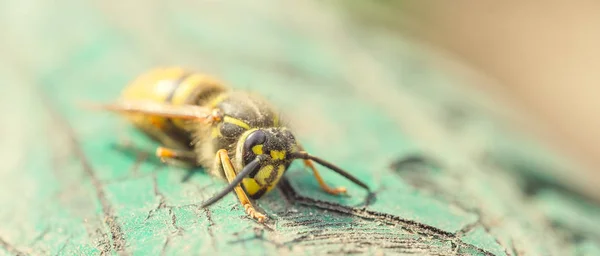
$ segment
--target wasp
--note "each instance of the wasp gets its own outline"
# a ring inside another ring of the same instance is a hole
[[[140,75],[124,88],[119,99],[111,103],[97,105],[100,109],[118,113],[126,117],[131,124],[160,144],[156,151],[156,156],[168,164],[181,163],[193,167],[203,167],[210,175],[226,180],[229,184],[215,195],[200,205],[204,208],[214,204],[233,190],[249,216],[262,223],[267,217],[255,209],[250,199],[258,199],[273,189],[295,159],[302,159],[306,167],[310,168],[321,188],[326,192],[334,195],[346,193],[346,189],[342,187],[333,188],[326,184],[313,162],[317,163],[343,176],[370,192],[369,187],[357,178],[333,164],[306,152],[290,130],[281,122],[279,113],[263,98],[251,92],[233,90],[216,78],[180,67],[168,67],[154,69]]]

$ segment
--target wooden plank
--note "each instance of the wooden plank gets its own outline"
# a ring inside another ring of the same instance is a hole
[[[368,41],[342,29],[345,25],[333,10],[308,2],[294,2],[295,9],[275,1],[266,1],[266,9],[247,2],[203,1],[198,3],[130,1],[118,4],[110,1],[85,2],[66,0],[56,2],[4,3],[2,25],[8,35],[0,53],[7,58],[0,70],[3,85],[2,110],[6,121],[3,136],[0,205],[0,251],[7,254],[58,255],[120,254],[127,255],[204,255],[208,253],[260,255],[298,254],[395,253],[494,255],[563,255],[598,251],[598,229],[588,228],[570,216],[586,216],[585,223],[594,223],[598,207],[566,189],[542,168],[535,172],[525,170],[509,153],[522,142],[494,127],[492,122],[443,84],[451,78],[431,69],[403,42],[384,52],[383,40],[401,40],[382,35]],[[106,101],[114,99],[125,84],[141,72],[157,65],[185,65],[221,77],[238,89],[250,89],[265,95],[286,112],[286,118],[309,150],[339,165],[360,177],[377,190],[377,200],[366,209],[360,208],[366,193],[337,175],[322,171],[329,183],[349,187],[350,197],[333,197],[320,191],[313,177],[297,163],[279,188],[257,203],[272,220],[262,226],[247,218],[233,194],[207,210],[197,206],[225,185],[203,173],[163,166],[149,154],[155,145],[111,115],[89,112],[78,107],[78,103],[85,100]],[[496,151],[485,146],[489,138],[505,140],[508,150]],[[115,147],[125,139],[134,142],[142,150],[123,152]],[[565,205],[564,196],[576,198],[568,206],[573,212],[553,214],[552,207]],[[449,104],[463,113],[461,121],[448,108]],[[391,164],[408,158],[412,164]],[[422,156],[432,158],[435,164],[420,160]],[[37,15],[16,15],[38,11]],[[449,93],[435,97],[443,89]]]

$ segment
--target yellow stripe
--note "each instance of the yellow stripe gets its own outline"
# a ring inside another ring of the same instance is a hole
[[[285,170],[285,167],[283,165],[279,165],[277,171],[277,176],[276,178],[270,185],[267,189],[266,192],[268,192],[275,187],[278,183],[280,179],[283,175]]]
[[[124,100],[138,100],[149,101],[159,103],[164,103],[168,96],[175,88],[174,84],[171,82],[175,81],[185,73],[185,70],[175,67],[170,68],[161,68],[153,69],[142,74],[137,77],[124,88],[121,97]],[[161,134],[157,136],[166,137],[162,128],[166,125],[166,119],[162,117],[158,117],[148,118],[148,115],[140,114],[127,115],[132,122],[146,130],[150,129],[156,130]]]
[[[267,182],[267,180],[271,174],[272,170],[273,172],[274,166],[272,165],[267,165],[263,167],[257,172],[257,173],[254,178],[258,184],[265,185]]]
[[[275,116],[273,120],[274,126],[277,127],[279,126],[279,114],[275,114]]]
[[[202,76],[196,74],[192,74],[186,78],[182,81],[180,83],[173,94],[173,96],[171,99],[171,103],[175,105],[184,105],[191,95],[199,86],[202,79]],[[184,120],[177,119],[173,119],[174,124],[179,127],[185,128],[186,124]]]
[[[213,138],[222,137],[222,135],[220,131],[220,127],[213,127],[211,133],[211,135]]]
[[[184,104],[194,90],[199,87],[204,78],[200,75],[196,74],[192,74],[180,83],[173,96],[171,102],[176,105],[180,105]]]
[[[271,157],[275,160],[284,160],[286,155],[286,151],[271,150],[270,153]]]
[[[247,193],[251,195],[253,195],[257,193],[260,189],[261,187],[254,178],[244,178],[242,182]]]
[[[262,155],[263,153],[263,146],[264,145],[261,144],[257,145],[253,147],[252,146],[252,151],[257,155]]]
[[[219,95],[213,99],[208,103],[208,107],[209,107],[213,108],[224,100],[225,100],[228,95],[225,94],[221,94]]]
[[[157,102],[163,103],[167,97],[171,92],[171,85],[168,83],[161,83],[161,81],[175,81],[185,73],[185,70],[177,67],[173,68],[155,69],[140,75],[127,86],[122,93],[125,99],[134,100],[151,100]]]
[[[233,124],[243,128],[247,130],[250,129],[250,126],[246,123],[239,119],[234,118],[230,116],[225,116],[223,120],[224,122]]]

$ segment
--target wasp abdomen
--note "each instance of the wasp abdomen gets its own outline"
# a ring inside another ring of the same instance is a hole
[[[208,76],[192,72],[182,68],[175,67],[171,68],[154,69],[143,74],[138,77],[126,87],[122,94],[122,100],[150,101],[175,105],[203,105],[227,90],[227,89],[220,81]],[[144,115],[130,115],[129,118],[134,125],[150,136],[167,146],[175,148],[192,149],[191,142],[190,129],[183,120]]]

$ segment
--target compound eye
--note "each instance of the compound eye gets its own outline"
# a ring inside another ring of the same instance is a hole
[[[262,150],[263,145],[266,141],[266,135],[263,131],[259,130],[255,130],[257,131],[252,132],[246,139],[244,143],[244,163],[246,164],[253,160],[258,154],[263,154],[263,148]]]
[[[263,131],[259,130],[257,130],[253,132],[246,138],[245,145],[246,146],[250,147],[248,148],[250,149],[254,146],[264,144],[266,140],[266,135]]]

